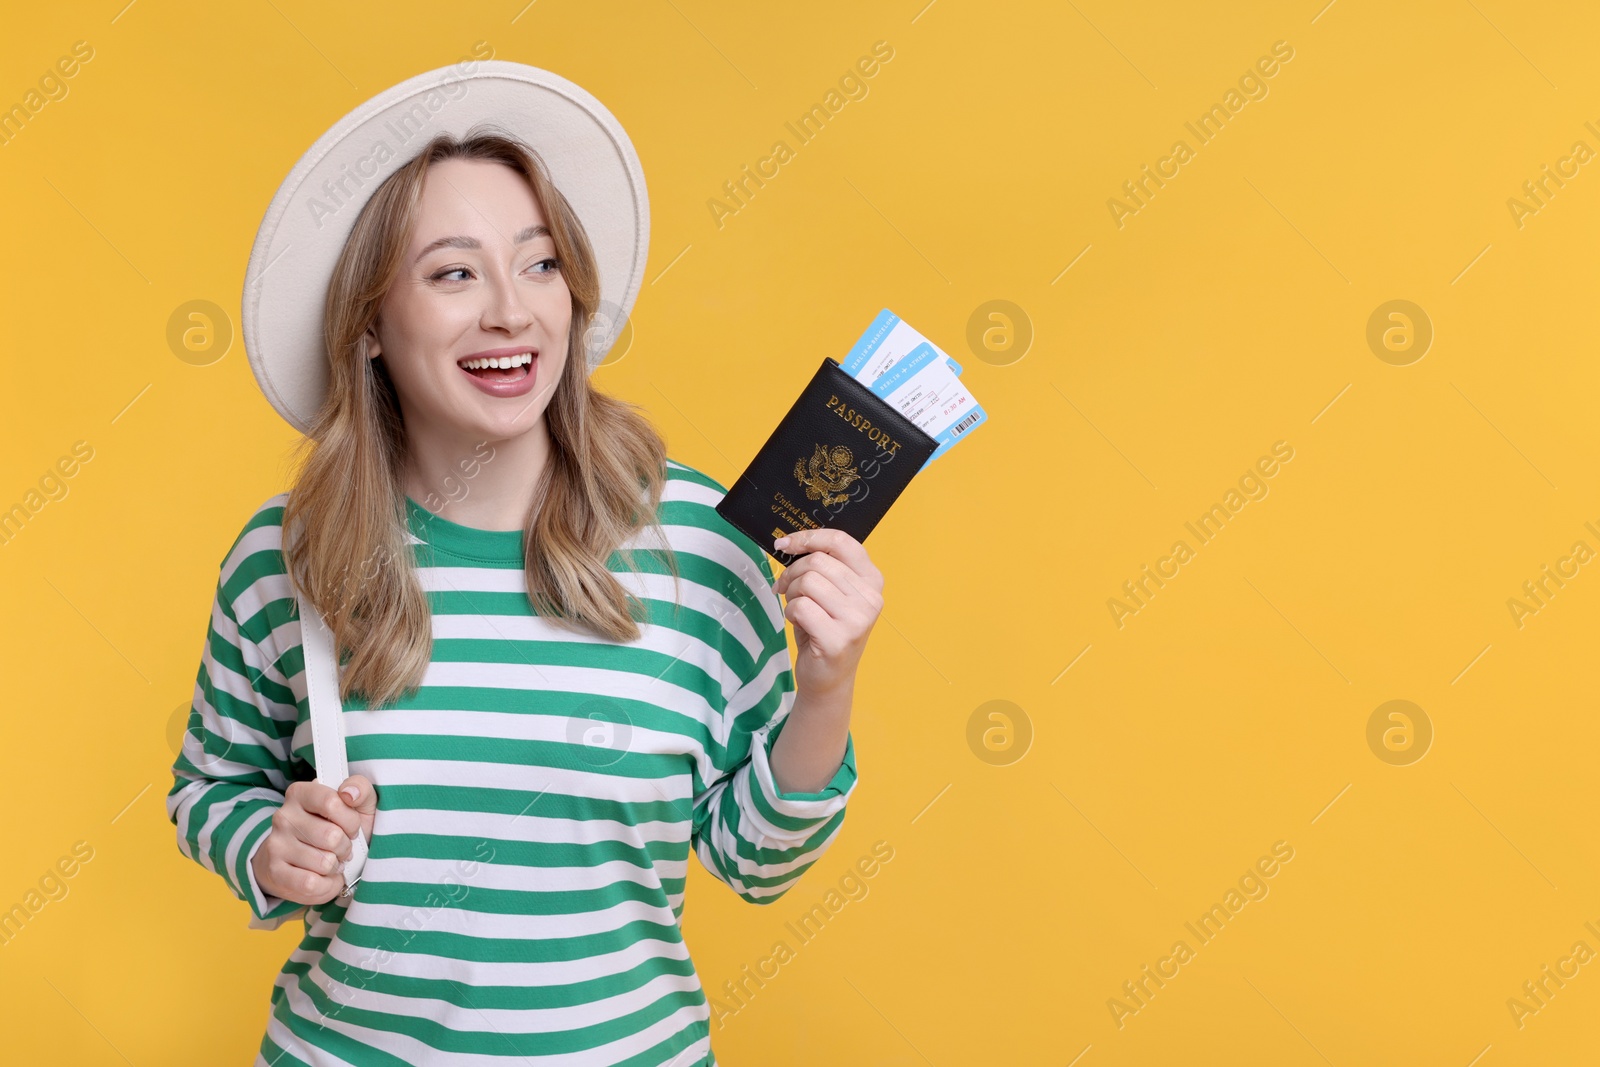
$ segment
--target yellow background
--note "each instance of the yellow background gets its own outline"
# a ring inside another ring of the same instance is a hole
[[[164,338],[174,308],[204,298],[235,314],[250,241],[279,180],[316,136],[361,99],[488,43],[495,56],[553,68],[597,94],[631,133],[648,177],[654,232],[630,349],[597,382],[645,406],[677,457],[730,483],[825,355],[841,358],[880,308],[890,307],[956,357],[991,422],[921,474],[869,541],[888,601],[863,665],[854,725],[862,779],[841,836],[796,889],[769,908],[750,908],[692,864],[685,930],[709,993],[753,964],[879,840],[895,857],[712,1038],[724,1064],[1436,1064],[1491,1067],[1582,1062],[1600,1035],[1600,962],[1590,962],[1519,1029],[1506,1002],[1600,927],[1594,784],[1600,565],[1590,562],[1519,629],[1506,602],[1600,525],[1594,338],[1600,162],[1590,162],[1519,228],[1506,202],[1600,125],[1593,5],[1487,1],[1184,4],[811,3],[780,12],[711,2],[347,5],[288,0],[222,6],[108,2],[18,7],[0,40],[0,104],[16,101],[79,39],[96,55],[0,154],[5,424],[0,506],[16,504],[81,439],[95,455],[0,553],[0,646],[7,687],[0,908],[18,902],[80,840],[94,855],[0,954],[4,1041],[17,1063],[247,1064],[264,1027],[271,981],[299,931],[257,932],[221,880],[180,855],[165,813],[176,709],[191,698],[218,563],[252,509],[283,487],[292,432],[256,391],[241,341],[207,367],[180,361]],[[1295,453],[1226,528],[1120,629],[1106,605],[1280,439]],[[1436,333],[1423,359],[1395,367],[1367,347],[1368,316],[1394,298],[1420,305]],[[1367,746],[1368,717],[1396,698],[1423,708],[1435,737],[1421,761],[1392,766]],[[882,39],[895,53],[816,139],[800,147],[784,129]],[[1184,930],[1279,840],[1295,854],[1210,945]],[[1280,39],[1295,53],[1209,145],[1184,130]],[[1024,357],[967,346],[973,311],[996,298],[1019,306],[1035,333]],[[969,720],[989,700],[1014,702],[1033,736],[1020,761],[969,745]],[[1106,202],[1183,137],[1196,157],[1119,229]],[[706,202],[783,137],[795,158],[719,229]],[[1182,938],[1196,955],[1120,1029],[1106,1003]]]

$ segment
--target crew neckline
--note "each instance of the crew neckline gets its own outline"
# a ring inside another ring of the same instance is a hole
[[[466,526],[447,519],[425,508],[407,494],[405,498],[409,529],[414,535],[439,551],[463,558],[502,562],[523,562],[523,530],[487,530]]]

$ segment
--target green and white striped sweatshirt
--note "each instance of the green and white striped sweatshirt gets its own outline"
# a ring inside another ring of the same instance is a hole
[[[283,493],[263,503],[223,560],[189,722],[166,805],[181,852],[222,877],[265,929],[303,916],[305,935],[275,980],[259,1065],[537,1065],[541,1067],[714,1067],[707,1003],[680,926],[689,852],[747,902],[768,903],[785,893],[835,840],[857,778],[852,737],[834,779],[818,793],[780,793],[770,767],[771,748],[793,706],[794,684],[782,610],[767,557],[713,511],[726,489],[697,470],[670,459],[660,518],[680,568],[681,603],[660,550],[635,539],[637,576],[614,554],[608,566],[650,609],[638,641],[621,643],[561,629],[535,614],[525,590],[520,531],[487,531],[454,524],[407,498],[408,538],[432,609],[433,653],[417,694],[375,709],[350,698],[344,716],[350,770],[375,782],[379,802],[367,862],[352,896],[309,908],[262,892],[250,864],[291,781],[315,778],[298,617],[281,550]]]

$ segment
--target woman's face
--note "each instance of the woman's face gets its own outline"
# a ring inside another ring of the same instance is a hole
[[[432,165],[425,176],[416,227],[397,279],[381,305],[374,335],[369,330],[369,356],[381,355],[396,387],[409,438],[439,446],[468,441],[500,441],[538,426],[566,363],[571,311],[570,296],[542,210],[526,179],[502,163],[452,158]],[[514,357],[510,369],[479,368],[473,359]]]

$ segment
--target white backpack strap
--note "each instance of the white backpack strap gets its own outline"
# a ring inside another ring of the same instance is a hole
[[[336,790],[349,775],[345,745],[342,711],[336,666],[333,633],[315,607],[304,596],[297,596],[300,615],[308,701],[318,782]],[[342,868],[346,887],[343,895],[348,895],[359,878],[368,854],[367,840],[359,833],[351,841],[351,855]]]

